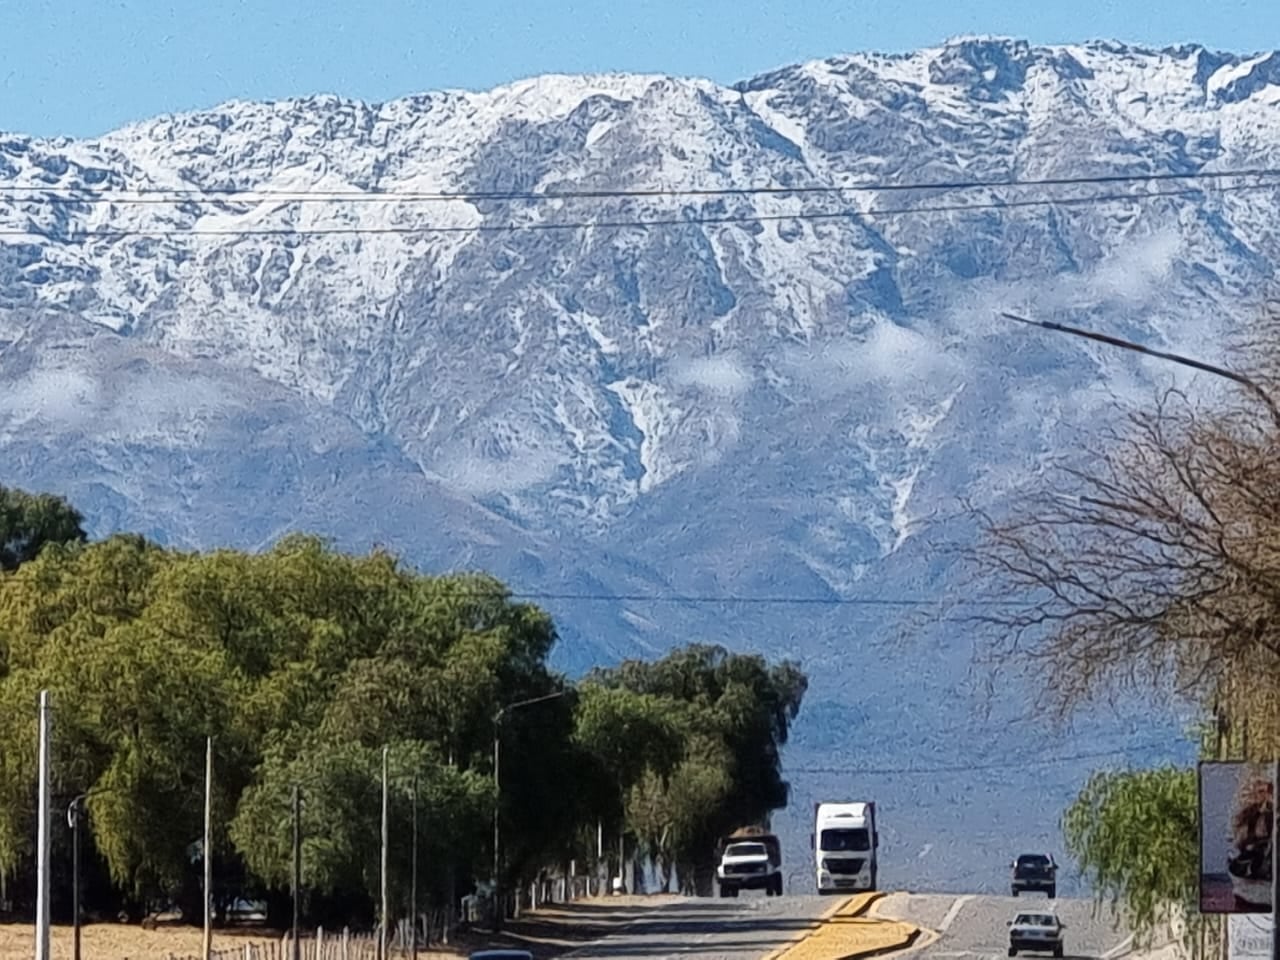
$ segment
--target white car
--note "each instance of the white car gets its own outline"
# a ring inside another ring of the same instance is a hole
[[[1064,954],[1063,931],[1066,927],[1054,913],[1018,913],[1008,924],[1010,929],[1008,955],[1014,957],[1021,951],[1052,953],[1055,958],[1061,958]]]

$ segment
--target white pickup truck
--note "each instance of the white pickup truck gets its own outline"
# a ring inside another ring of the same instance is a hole
[[[736,897],[739,891],[745,889],[763,889],[769,897],[782,895],[783,883],[781,868],[780,844],[776,836],[762,832],[756,833],[743,830],[737,832],[727,839],[717,870],[717,879],[721,897]]]

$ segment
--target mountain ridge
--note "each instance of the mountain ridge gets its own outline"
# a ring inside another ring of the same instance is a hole
[[[856,776],[857,769],[933,767],[1087,753],[1091,742],[1136,758],[1186,757],[1179,718],[1136,702],[1088,717],[1073,732],[1039,726],[1025,679],[1000,685],[993,705],[961,687],[973,641],[942,609],[965,595],[944,545],[976,535],[955,504],[964,497],[999,510],[1058,456],[1085,456],[1103,424],[1171,379],[1209,397],[1222,386],[997,319],[1003,309],[1062,318],[1215,359],[1273,282],[1275,179],[1197,183],[1159,197],[1149,185],[901,189],[922,182],[1280,168],[1277,55],[964,39],[905,55],[849,55],[782,68],[729,87],[664,77],[525,81],[483,94],[429,94],[366,105],[336,97],[250,103],[141,122],[89,142],[0,136],[0,481],[69,495],[98,532],[133,528],[166,542],[258,548],[283,532],[306,527],[360,550],[378,542],[428,570],[481,566],[539,596],[563,627],[557,663],[571,673],[692,638],[798,658],[814,678],[788,757],[797,769],[853,771],[845,779],[878,790],[901,844],[955,819],[957,835],[903,869],[914,882],[971,885],[976,864],[1001,883],[1008,851],[991,849],[993,810],[1047,839],[1091,761],[1066,761],[1043,781],[974,773],[981,810],[949,810],[914,774]],[[876,184],[839,199],[822,194],[451,200],[339,195],[373,188],[454,193]],[[788,829],[803,837],[804,798],[842,782],[832,773],[797,774]],[[940,605],[909,651],[893,605],[857,599]]]

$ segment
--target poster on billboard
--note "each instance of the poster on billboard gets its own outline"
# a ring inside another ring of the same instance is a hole
[[[1273,919],[1271,915],[1252,914],[1254,915],[1233,915],[1228,918],[1229,930],[1229,941],[1228,960],[1272,960],[1272,941]]]
[[[1204,761],[1199,766],[1200,844],[1200,912],[1207,914],[1267,914],[1271,913],[1273,847],[1272,843],[1273,809],[1275,795],[1274,764]]]

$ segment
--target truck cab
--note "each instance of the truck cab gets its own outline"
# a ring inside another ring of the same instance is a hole
[[[817,887],[820,894],[876,890],[878,882],[878,849],[879,841],[874,802],[815,803],[815,825],[813,838]]]
[[[763,889],[768,896],[780,896],[783,890],[780,845],[777,837],[760,829],[745,828],[734,833],[725,841],[717,870],[720,897],[736,897],[741,889]]]

